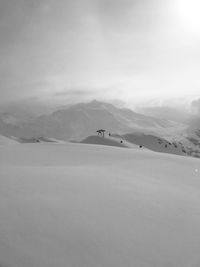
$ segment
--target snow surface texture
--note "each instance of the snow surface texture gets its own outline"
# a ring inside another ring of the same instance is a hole
[[[198,159],[184,157],[147,151],[95,145],[39,143],[35,144],[2,145],[0,152],[0,267],[7,267],[133,267],[185,267],[200,266],[200,257],[199,253],[200,243],[200,167]]]

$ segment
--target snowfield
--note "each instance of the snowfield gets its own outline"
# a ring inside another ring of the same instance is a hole
[[[0,146],[3,145],[17,144],[18,142],[10,138],[5,137],[5,136],[0,135]]]
[[[43,144],[34,144],[0,145],[0,267],[194,267],[200,267],[200,161],[197,159],[143,150],[84,144]]]

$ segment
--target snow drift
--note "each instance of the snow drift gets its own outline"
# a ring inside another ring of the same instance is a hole
[[[180,156],[130,149],[95,145],[39,143],[7,146],[2,146],[0,152],[0,267],[61,267],[65,266],[86,267],[97,267],[101,266],[110,267],[132,266],[153,267],[178,267],[199,266],[200,262],[199,250],[200,244],[200,185],[199,160]]]

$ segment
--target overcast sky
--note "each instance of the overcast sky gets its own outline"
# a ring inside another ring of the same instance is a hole
[[[0,0],[0,101],[5,101],[34,95],[43,97],[54,94],[55,99],[60,97],[81,96],[88,95],[96,97],[115,98],[134,101],[140,99],[171,97],[180,97],[198,93],[200,89],[200,18],[199,13],[200,5],[197,0],[16,0]]]

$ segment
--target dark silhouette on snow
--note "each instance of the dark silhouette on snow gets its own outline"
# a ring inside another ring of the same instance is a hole
[[[99,135],[103,137],[104,137],[104,134],[106,130],[101,129],[96,131],[98,133],[98,137]]]

